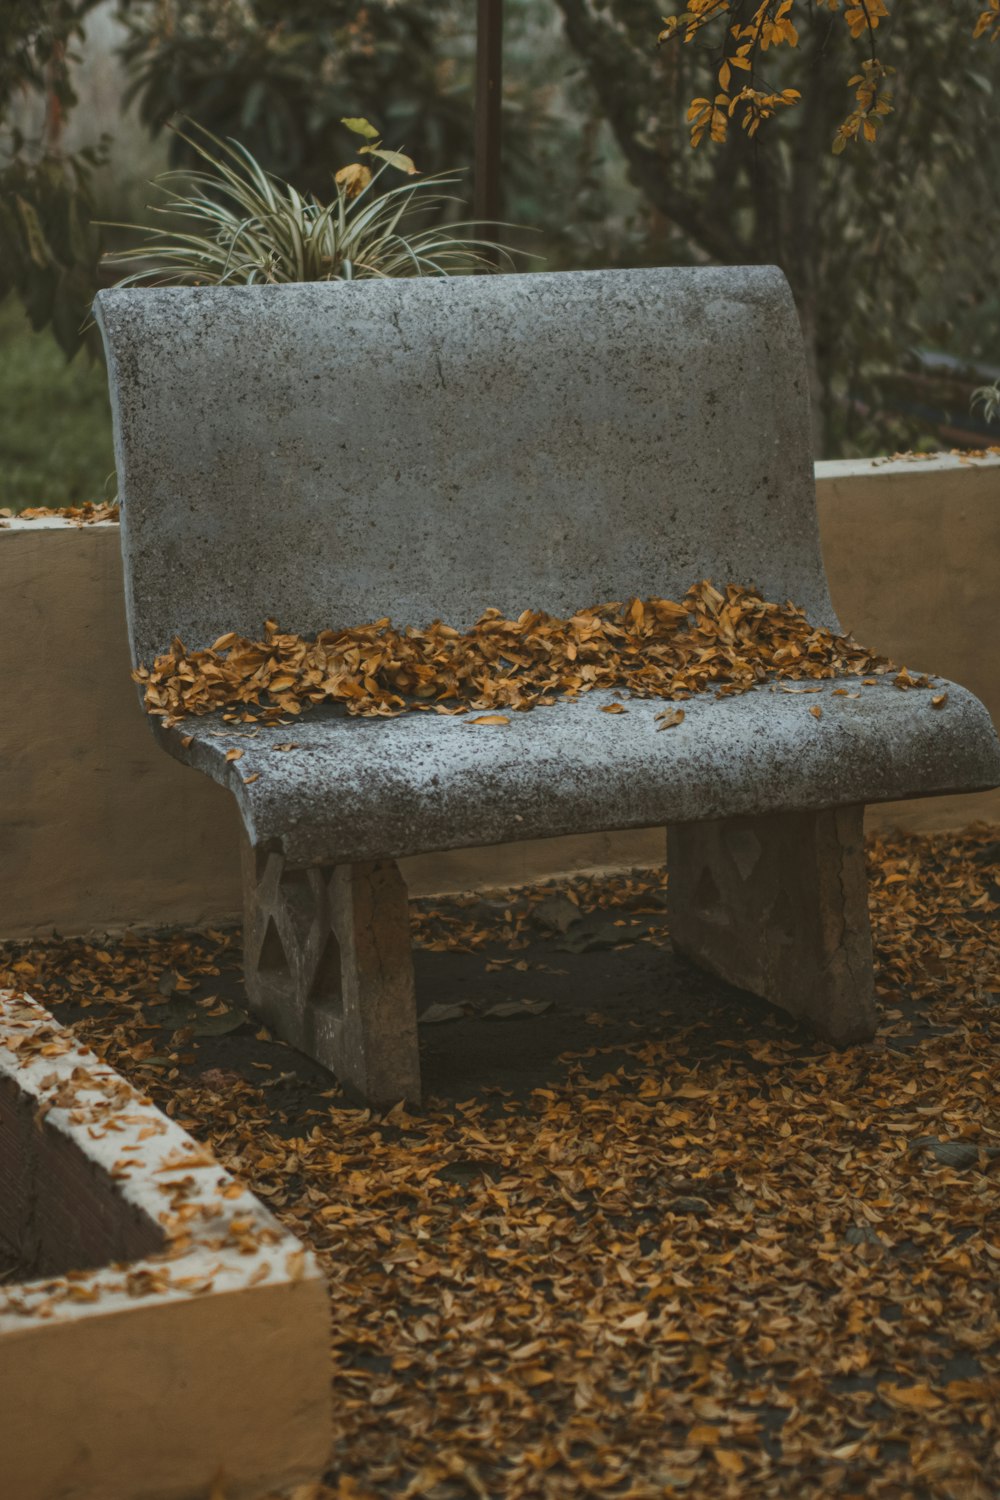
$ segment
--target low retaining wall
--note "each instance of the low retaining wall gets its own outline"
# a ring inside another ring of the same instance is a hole
[[[193,1139],[25,996],[0,990],[0,1257],[34,1279],[0,1283],[0,1493],[15,1500],[202,1500],[223,1473],[227,1500],[249,1500],[320,1476],[330,1445],[329,1307],[325,1282],[314,1258]]]
[[[0,672],[5,710],[0,727],[0,936],[96,931],[131,924],[196,924],[235,917],[241,908],[236,808],[223,788],[173,762],[153,742],[130,681],[117,527],[14,521],[0,531]],[[836,462],[816,466],[821,535],[834,601],[842,622],[861,639],[910,667],[953,678],[977,693],[1000,723],[1000,662],[996,648],[997,559],[1000,554],[1000,460],[964,461],[944,456],[922,461]],[[420,857],[404,863],[412,894],[516,884],[574,869],[657,864],[664,858],[664,831],[655,829]],[[870,825],[929,830],[954,828],[979,818],[1000,821],[1000,792],[887,805],[870,810]]]

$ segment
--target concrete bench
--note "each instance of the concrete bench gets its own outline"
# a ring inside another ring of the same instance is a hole
[[[233,630],[258,639],[266,617],[303,636],[390,616],[401,626],[441,620],[466,629],[491,605],[513,616],[530,606],[561,615],[608,599],[680,595],[696,579],[757,585],[767,599],[800,603],[814,623],[837,629],[818,542],[803,351],[794,307],[780,272],[761,268],[648,270],[284,287],[112,290],[98,295],[114,408],[129,623],[134,661],[148,664],[178,636],[192,649]],[[669,915],[674,945],[706,968],[776,1003],[840,1046],[872,1036],[876,1017],[861,828],[864,803],[986,788],[1000,783],[1000,745],[984,707],[965,689],[945,684],[947,708],[935,711],[928,691],[898,691],[888,677],[856,696],[835,695],[836,679],[808,698],[766,691],[688,700],[683,725],[657,734],[658,702],[630,701],[627,714],[602,714],[603,693],[512,716],[505,729],[473,729],[462,719],[415,713],[388,720],[350,718],[334,707],[312,710],[288,728],[246,730],[215,715],[155,729],[167,751],[232,789],[245,827],[245,975],[252,1009],[372,1103],[419,1099],[419,1061],[406,891],[395,861],[409,854],[589,831],[668,825]]]

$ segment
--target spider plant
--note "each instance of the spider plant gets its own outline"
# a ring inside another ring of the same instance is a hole
[[[267,172],[248,150],[235,141],[223,141],[198,126],[200,140],[180,133],[206,165],[205,170],[166,172],[153,181],[166,200],[150,208],[170,221],[161,226],[116,225],[145,236],[144,243],[105,257],[114,266],[138,262],[140,267],[117,284],[249,284],[451,275],[490,270],[513,263],[504,246],[471,236],[472,223],[426,223],[456,199],[448,191],[459,179],[451,174],[437,174],[380,190],[383,173],[398,168],[415,176],[413,165],[403,154],[368,147],[369,155],[385,158],[374,172],[357,163],[340,170],[333,179],[334,195],[326,205]]]

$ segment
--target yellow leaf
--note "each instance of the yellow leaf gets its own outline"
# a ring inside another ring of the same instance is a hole
[[[467,723],[475,725],[507,725],[511,722],[507,716],[498,714],[496,715],[485,715],[466,721]]]
[[[365,117],[341,117],[341,123],[351,131],[364,137],[369,140],[378,140],[379,132]]]
[[[351,163],[335,172],[335,182],[343,191],[348,200],[355,198],[368,186],[371,181],[372,175],[370,169],[362,163]]]
[[[375,147],[361,147],[360,152],[373,155],[409,175],[416,175],[417,169],[412,159],[404,153]]]
[[[655,715],[655,719],[661,721],[658,732],[678,725],[683,722],[685,715],[684,710],[679,708],[667,710]]]
[[[729,1449],[715,1448],[712,1453],[716,1462],[725,1473],[735,1476],[741,1475],[745,1467],[744,1459],[737,1451]]]
[[[940,709],[944,707],[948,700],[948,694],[945,692],[931,698],[932,707],[936,709]]]
[[[600,707],[600,711],[609,714],[623,714],[628,711],[619,703],[614,703]]]
[[[243,756],[244,752],[242,749],[234,748],[226,751],[225,760],[228,762],[233,762],[239,759]]]
[[[878,1396],[893,1405],[907,1409],[928,1410],[939,1407],[942,1403],[940,1398],[931,1391],[927,1385],[919,1384],[907,1387],[886,1384],[878,1387]]]
[[[822,708],[818,705],[813,705],[809,710],[810,714],[817,719],[822,718]]]

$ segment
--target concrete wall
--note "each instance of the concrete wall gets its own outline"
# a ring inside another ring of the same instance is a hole
[[[235,917],[240,909],[237,819],[227,791],[167,758],[154,744],[130,681],[116,528],[14,521],[0,531],[0,675],[4,709],[0,725],[0,936],[82,932],[131,924],[198,923]],[[899,662],[958,680],[980,695],[1000,724],[1000,674],[996,619],[1000,580],[1000,461],[988,459],[965,463],[945,457],[919,462],[830,463],[817,465],[821,533],[835,605],[846,627]],[[425,856],[404,863],[413,894],[514,884],[576,868],[658,864],[665,848],[662,829]],[[928,830],[955,828],[978,818],[1000,822],[1000,792],[896,804],[871,809],[870,824]]]
[[[331,1405],[328,1290],[318,1262],[202,1146],[67,1033],[30,996],[0,989],[0,1239],[15,1248],[17,1270],[32,1279],[0,1281],[0,1490],[5,1500],[206,1500],[214,1476],[224,1470],[226,1500],[258,1500],[315,1480],[329,1459]]]

